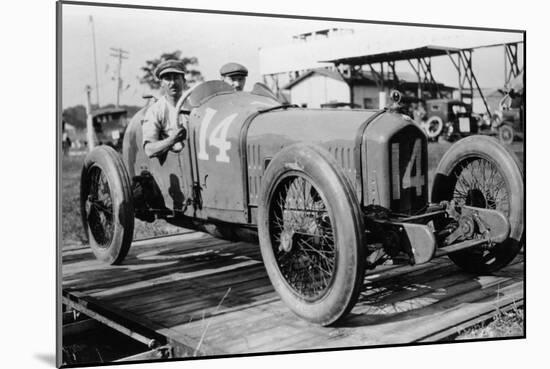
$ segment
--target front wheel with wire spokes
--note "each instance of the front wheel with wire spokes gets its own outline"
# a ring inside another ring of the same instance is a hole
[[[93,252],[98,259],[109,264],[118,264],[122,262],[128,252],[133,238],[134,216],[130,179],[120,155],[111,147],[103,145],[95,148],[85,158],[81,176],[81,191],[80,195],[82,222]]]
[[[258,230],[262,255],[270,280],[284,302],[298,315],[308,321],[324,325],[332,324],[344,316],[354,305],[361,287],[364,268],[363,224],[357,199],[355,193],[334,159],[321,149],[311,145],[292,145],[281,151],[271,162],[263,178],[258,215]]]
[[[465,138],[456,143],[446,152],[437,168],[432,190],[432,202],[436,202],[453,200],[459,205],[465,205],[496,210],[505,215],[508,219],[511,227],[508,239],[500,243],[477,247],[448,255],[457,265],[468,271],[478,273],[488,273],[493,272],[505,266],[513,260],[523,246],[524,228],[524,189],[523,176],[516,156],[507,148],[491,137],[477,135]]]

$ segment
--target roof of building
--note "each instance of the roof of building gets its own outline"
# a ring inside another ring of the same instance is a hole
[[[286,85],[282,87],[282,90],[287,90],[316,74],[344,82],[349,82],[350,78],[346,78],[336,71],[324,68],[317,69],[313,69],[303,74],[296,79],[290,82]],[[354,85],[376,85],[377,77],[370,71],[363,71],[359,74],[354,76],[352,80]],[[398,74],[399,83],[406,85],[412,85],[416,86],[418,83],[418,77],[409,73],[402,73]],[[441,89],[451,91],[456,89],[456,88],[442,84],[444,83],[435,83]]]
[[[282,89],[289,89],[299,83],[315,74],[321,75],[336,80],[340,81],[345,82],[344,78],[338,72],[322,68],[318,69],[314,69],[307,72],[303,74],[283,87]]]
[[[323,61],[338,64],[361,65],[391,61],[405,60],[439,56],[449,54],[459,53],[460,49],[451,47],[427,45],[425,46],[409,49],[395,50],[384,52],[373,52],[375,53],[351,57],[346,57]]]

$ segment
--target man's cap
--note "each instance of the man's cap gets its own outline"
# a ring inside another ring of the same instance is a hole
[[[239,75],[247,77],[246,76],[248,75],[248,71],[246,67],[238,63],[231,62],[226,64],[221,67],[220,71],[220,75],[224,77],[227,76],[235,76]]]
[[[155,70],[155,75],[159,80],[163,74],[168,73],[176,73],[180,74],[185,75],[185,67],[183,63],[181,61],[177,60],[167,60],[165,61],[160,63]]]

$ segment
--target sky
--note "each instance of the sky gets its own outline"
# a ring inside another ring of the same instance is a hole
[[[63,64],[63,107],[86,103],[85,85],[95,86],[92,28],[88,17],[93,17],[95,31],[100,99],[102,105],[116,100],[116,85],[113,79],[117,65],[117,59],[110,56],[111,52],[110,48],[121,48],[128,51],[128,59],[122,61],[122,79],[131,86],[122,94],[121,103],[140,104],[142,93],[147,91],[146,86],[138,84],[140,69],[147,60],[158,57],[164,52],[181,50],[183,56],[196,56],[200,62],[198,68],[207,80],[219,78],[218,70],[225,62],[234,61],[244,63],[249,68],[249,80],[259,81],[258,48],[267,45],[279,45],[289,41],[292,35],[308,31],[312,28],[325,27],[328,22],[314,22],[292,21],[281,19],[212,14],[173,12],[153,10],[122,9],[72,5],[63,5],[63,36],[62,40]],[[95,90],[92,94],[92,99],[95,104]]]
[[[128,58],[122,61],[121,75],[123,80],[123,89],[120,99],[120,104],[143,105],[142,95],[150,91],[147,86],[139,83],[141,68],[147,60],[158,57],[164,52],[182,50],[182,55],[198,57],[199,63],[198,68],[206,79],[219,79],[218,70],[223,64],[232,60],[248,66],[250,84],[261,80],[258,49],[280,46],[290,43],[293,35],[328,28],[353,28],[357,33],[366,32],[374,39],[386,36],[390,28],[398,38],[411,33],[447,34],[466,32],[462,30],[451,31],[433,28],[426,28],[298,19],[189,12],[166,11],[64,4],[62,16],[62,108],[86,103],[85,85],[92,86],[92,103],[97,103],[94,64],[94,48],[91,16],[93,20],[98,77],[99,103],[103,105],[116,102],[116,74],[118,59],[112,56],[112,48],[121,48],[128,52]],[[474,54],[474,69],[482,87],[502,87],[504,72],[504,56],[502,48],[476,50]],[[451,85],[457,85],[457,76],[449,58],[434,58],[433,69],[436,80]],[[409,67],[398,66],[398,71],[413,72]]]

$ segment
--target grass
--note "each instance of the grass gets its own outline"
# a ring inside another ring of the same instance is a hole
[[[82,166],[84,156],[64,156],[62,162],[62,175],[61,184],[62,188],[61,211],[61,222],[62,236],[64,245],[71,244],[86,243],[86,237],[81,223],[79,194],[80,184],[80,173]]]
[[[524,308],[514,305],[511,310],[504,312],[497,308],[494,318],[488,322],[479,324],[473,327],[467,329],[459,333],[456,340],[462,340],[483,339],[501,337],[520,337],[524,336]]]
[[[61,227],[63,243],[64,246],[71,245],[87,244],[86,236],[81,222],[80,205],[80,178],[84,155],[77,156],[64,156],[62,162],[62,177],[61,184],[62,188],[61,211]],[[171,225],[162,220],[158,220],[152,223],[143,222],[137,219],[135,221],[134,240],[157,236],[179,233],[182,229]]]
[[[212,321],[210,319],[206,324],[201,335],[201,337],[194,351],[193,355],[194,357],[199,356],[200,348],[203,342],[209,327]],[[229,294],[231,290],[230,286],[216,307],[212,315],[215,315],[218,311],[220,307]],[[203,315],[203,323],[205,319]]]

